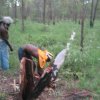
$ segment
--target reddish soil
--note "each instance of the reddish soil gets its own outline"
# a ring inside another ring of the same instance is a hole
[[[54,91],[48,90],[44,90],[37,100],[93,100],[90,92],[86,90],[82,90],[76,89],[75,88],[69,89],[67,86],[67,82],[63,80],[59,80],[56,84],[57,85]],[[5,75],[1,70],[0,72],[0,93],[3,93],[7,95],[7,98],[5,100],[20,100],[17,93],[14,92],[13,86],[10,85],[13,83],[14,78],[15,76],[17,80],[18,79],[18,75],[14,76],[9,75]],[[3,100],[5,99],[1,99]]]

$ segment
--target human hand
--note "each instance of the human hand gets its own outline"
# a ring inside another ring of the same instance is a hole
[[[13,51],[13,49],[14,48],[10,47],[10,51]]]
[[[40,75],[35,73],[34,75],[36,79],[40,79]]]

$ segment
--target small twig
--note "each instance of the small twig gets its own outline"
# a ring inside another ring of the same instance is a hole
[[[14,91],[17,92],[15,91],[19,90],[19,86],[20,85],[16,84],[16,80],[14,78],[13,82],[14,83],[9,85],[13,86]]]

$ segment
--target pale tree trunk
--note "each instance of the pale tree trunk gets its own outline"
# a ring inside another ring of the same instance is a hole
[[[3,7],[5,7],[4,2],[4,0],[0,0],[0,16],[1,18],[4,14],[4,10]]]
[[[10,9],[9,4],[7,7],[7,14],[9,17],[10,13],[10,11],[9,13]]]
[[[92,1],[91,5],[91,9],[90,20],[90,27],[93,27],[93,0]]]
[[[91,9],[90,22],[90,27],[92,28],[94,25],[94,23],[96,15],[97,8],[99,1],[100,0],[96,0],[96,3],[94,8],[93,9],[93,4],[94,4],[93,0],[92,1],[91,5]]]
[[[43,22],[45,25],[46,21],[46,0],[44,0],[43,5]]]
[[[81,46],[80,51],[83,51],[84,44],[83,46],[84,42],[84,27],[85,15],[85,9],[84,0],[83,1],[83,5],[81,15],[81,35],[80,48]]]
[[[97,8],[99,1],[100,0],[97,0],[96,3],[94,10],[93,19],[93,25],[94,27],[94,23],[96,15]]]
[[[22,0],[22,10],[21,8],[22,12],[21,11],[22,15],[22,31],[24,32],[25,29],[24,26],[25,28],[24,23],[24,0]]]
[[[82,18],[81,21],[81,39],[80,43],[81,49],[79,50],[83,51],[83,47],[84,35],[84,18]]]
[[[16,2],[15,0],[14,7],[14,14],[15,24],[16,24],[17,12],[17,7]]]
[[[77,22],[77,15],[78,17],[77,8],[77,4],[76,0],[74,0],[75,4],[75,9],[74,7],[75,13],[74,17],[75,16],[74,18],[76,24]]]
[[[53,15],[52,14],[52,0],[48,0],[48,22],[49,24],[52,20]]]
[[[55,25],[55,10],[54,5],[55,3],[53,1],[52,6],[52,17],[53,25]]]
[[[27,11],[26,15],[26,19],[28,16],[31,20],[31,16],[32,16],[30,12],[32,10],[30,9],[34,9],[31,7],[31,5],[29,1],[26,6],[26,13]]]

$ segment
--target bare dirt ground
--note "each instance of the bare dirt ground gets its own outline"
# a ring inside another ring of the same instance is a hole
[[[55,84],[57,85],[54,91],[50,90],[46,90],[46,88],[42,93],[37,100],[93,100],[91,94],[88,90],[82,90],[74,88],[70,89],[72,88],[69,89],[67,86],[67,82],[64,80],[60,80]],[[6,95],[6,99],[1,99],[4,100],[20,100],[18,96],[20,95],[16,94],[16,92],[14,92],[13,86],[10,84],[12,84],[15,77],[17,78],[15,79],[18,79],[18,75],[14,76],[9,75],[5,75],[4,72],[0,71],[0,93],[2,93],[6,94],[5,97]]]

